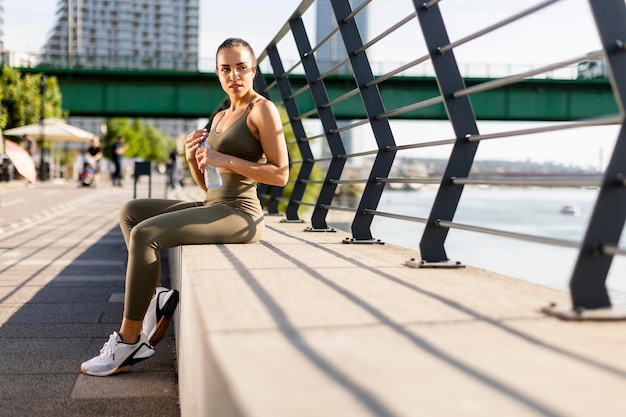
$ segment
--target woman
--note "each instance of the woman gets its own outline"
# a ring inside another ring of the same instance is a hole
[[[288,157],[280,115],[275,105],[258,94],[252,87],[257,68],[255,56],[249,44],[241,39],[229,38],[218,48],[216,57],[218,78],[231,103],[229,108],[220,112],[214,117],[210,131],[196,130],[188,135],[185,142],[187,160],[194,180],[207,194],[204,202],[150,199],[129,201],[120,211],[120,224],[129,254],[126,276],[124,315],[119,332],[113,332],[97,356],[83,363],[80,369],[86,374],[100,376],[115,374],[154,354],[154,345],[161,340],[178,302],[177,291],[157,287],[160,275],[160,250],[186,244],[229,243],[255,243],[261,238],[264,228],[263,211],[256,194],[256,182],[283,187],[288,181]],[[208,190],[204,185],[203,170],[206,164],[218,167],[224,181],[221,187]],[[200,145],[205,138],[212,145],[208,150]]]

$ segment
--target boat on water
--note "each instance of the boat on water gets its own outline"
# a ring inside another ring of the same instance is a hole
[[[579,207],[573,204],[566,204],[561,208],[560,213],[566,215],[578,216],[580,215],[580,211]]]

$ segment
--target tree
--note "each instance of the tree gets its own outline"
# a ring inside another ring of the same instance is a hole
[[[152,125],[144,125],[140,119],[118,118],[112,118],[107,120],[107,131],[103,138],[103,142],[105,149],[104,155],[109,158],[111,157],[111,147],[118,136],[124,136],[126,140],[125,142],[128,148],[124,156],[140,158],[156,162],[165,162],[171,149],[175,144],[175,138],[164,134]]]
[[[7,66],[2,66],[0,76],[0,129],[6,129],[39,122],[41,115],[41,98],[40,83],[43,74],[22,74],[15,69]],[[44,118],[54,117],[59,118],[63,115],[61,94],[56,77],[47,77],[45,83],[44,112]]]
[[[5,89],[4,88],[0,88],[0,129],[2,129],[6,124],[8,116],[8,113],[2,101],[3,97],[5,93]]]

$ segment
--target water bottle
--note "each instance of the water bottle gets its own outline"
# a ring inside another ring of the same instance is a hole
[[[204,179],[206,188],[209,189],[217,188],[222,186],[222,178],[219,171],[217,167],[208,164],[204,166]],[[206,138],[202,141],[201,148],[211,149],[211,145],[209,143]]]

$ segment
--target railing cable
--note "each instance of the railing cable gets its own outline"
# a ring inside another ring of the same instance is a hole
[[[438,52],[442,54],[479,37],[502,27],[508,24],[527,16],[555,3],[561,0],[547,0],[510,17],[461,39],[439,48]]]
[[[506,231],[463,224],[442,220],[437,220],[436,225],[440,227],[470,231],[505,237],[516,238],[516,239],[538,243],[553,245],[578,249],[580,248],[580,244],[581,243],[562,239],[551,238],[539,236]]]
[[[543,73],[586,60],[599,58],[603,56],[603,51],[597,51],[585,55],[556,63],[515,75],[497,79],[483,83],[454,92],[454,97],[457,98],[471,94],[481,92],[508,85],[535,75]]]

